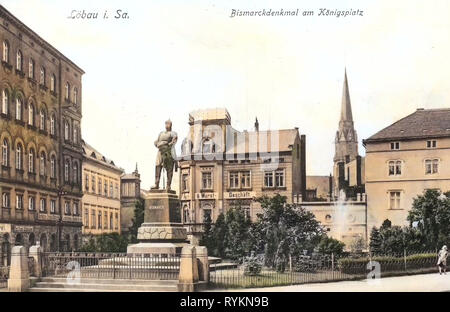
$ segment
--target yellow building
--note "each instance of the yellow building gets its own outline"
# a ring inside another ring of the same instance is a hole
[[[120,221],[120,209],[121,205],[120,194],[120,187],[121,177],[123,170],[115,165],[114,162],[106,158],[92,147],[83,141],[83,163],[82,167],[83,171],[83,188],[84,194],[82,200],[82,208],[83,234],[99,234],[116,232],[120,234],[121,230]]]
[[[450,190],[450,109],[418,109],[418,110],[380,131],[362,142],[366,149],[366,160],[365,169],[366,189],[368,204],[368,228],[375,226],[379,227],[385,219],[389,219],[394,225],[407,225],[407,215],[412,206],[413,199],[428,189],[436,189],[444,192]]]

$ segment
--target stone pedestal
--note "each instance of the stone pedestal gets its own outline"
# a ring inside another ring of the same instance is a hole
[[[15,246],[12,250],[11,257],[11,261],[10,272],[8,282],[8,291],[13,292],[23,292],[27,290],[30,286],[30,281],[28,263],[27,249],[23,246]]]
[[[187,233],[181,222],[181,218],[180,203],[175,191],[157,190],[151,190],[145,198],[145,203],[144,222],[138,230],[138,239],[140,243],[133,245],[129,245],[127,249],[127,253],[132,254],[142,254],[146,253],[163,254],[180,254],[182,247],[188,244]]]

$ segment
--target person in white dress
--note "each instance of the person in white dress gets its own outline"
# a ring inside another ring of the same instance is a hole
[[[442,272],[443,271],[445,275],[446,273],[446,262],[448,254],[447,247],[448,246],[444,245],[438,254],[438,260],[437,264],[439,269],[439,273],[441,276]]]

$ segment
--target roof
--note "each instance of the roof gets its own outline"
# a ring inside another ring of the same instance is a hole
[[[345,70],[342,99],[341,108],[341,115],[340,120],[343,121],[353,121],[351,105],[350,97],[349,92],[348,82],[346,70]]]
[[[214,120],[225,120],[229,123],[231,122],[231,118],[229,113],[226,108],[211,108],[207,109],[202,109],[194,111],[192,111],[189,115],[189,122],[199,121]]]
[[[85,159],[94,161],[112,169],[114,169],[118,171],[123,172],[122,168],[117,167],[113,161],[107,158],[83,140],[82,141],[83,155]]]
[[[367,139],[362,141],[364,144],[373,142],[404,139],[405,140],[444,137],[450,137],[450,108],[432,109],[425,109],[421,108],[416,110],[415,112],[401,119],[389,126],[383,129]]]

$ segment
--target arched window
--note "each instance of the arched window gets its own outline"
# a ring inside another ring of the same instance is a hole
[[[74,87],[73,92],[73,102],[76,106],[78,102],[78,100],[77,102],[78,98],[78,91],[76,87]]]
[[[18,50],[16,56],[16,70],[21,71],[23,70],[23,66],[22,53],[20,50]]]
[[[44,131],[45,129],[46,131],[46,114],[43,108],[40,111],[40,122],[39,127],[40,125],[40,130]]]
[[[69,100],[70,98],[69,99],[70,93],[70,84],[67,82],[66,81],[65,88],[65,99]]]
[[[78,144],[78,130],[77,126],[74,126],[73,129],[73,140],[75,144]]]
[[[53,112],[50,119],[50,133],[51,135],[55,135],[55,116]]]
[[[2,92],[2,108],[1,113],[7,115],[8,115],[9,111],[9,94],[7,90],[5,89],[3,89]]]
[[[66,160],[64,167],[64,180],[65,182],[69,182],[69,176],[70,164],[69,160]]]
[[[46,155],[44,151],[42,151],[40,155],[40,175],[42,176],[46,176],[46,170],[45,166],[46,160]]]
[[[34,126],[34,106],[32,102],[30,102],[28,112],[28,124],[32,126]]]
[[[22,108],[23,110],[22,105],[23,107],[22,103],[22,99],[19,97],[17,97],[16,100],[16,119],[18,120],[22,120]]]
[[[7,41],[3,41],[3,50],[2,59],[4,62],[9,63],[9,43]]]
[[[79,175],[78,168],[78,164],[75,162],[74,161],[73,168],[73,182],[76,184],[78,184],[78,173]]]
[[[53,73],[51,77],[50,90],[51,92],[55,92],[56,88],[56,77]]]
[[[29,78],[30,78],[34,79],[35,77],[35,73],[34,69],[35,67],[35,63],[33,59],[31,57],[29,60],[28,74]]]
[[[16,149],[16,166],[15,168],[19,170],[22,170],[23,166],[23,148],[21,144],[22,143],[18,143]]]
[[[46,71],[44,67],[41,67],[40,70],[40,76],[39,83],[44,86],[45,84],[45,80],[46,74],[45,76]]]
[[[31,173],[35,173],[35,153],[33,148],[30,148],[28,155],[28,172]]]
[[[35,202],[34,197],[29,197],[29,210],[34,211],[35,209]],[[31,238],[31,235],[30,236]]]
[[[9,165],[9,144],[7,139],[6,138],[3,140],[2,149],[2,166],[8,167]]]
[[[67,120],[65,120],[64,123],[64,138],[67,142],[69,139],[69,124]]]
[[[52,155],[51,158],[50,162],[51,168],[50,173],[52,179],[56,178],[56,160],[54,155]]]

